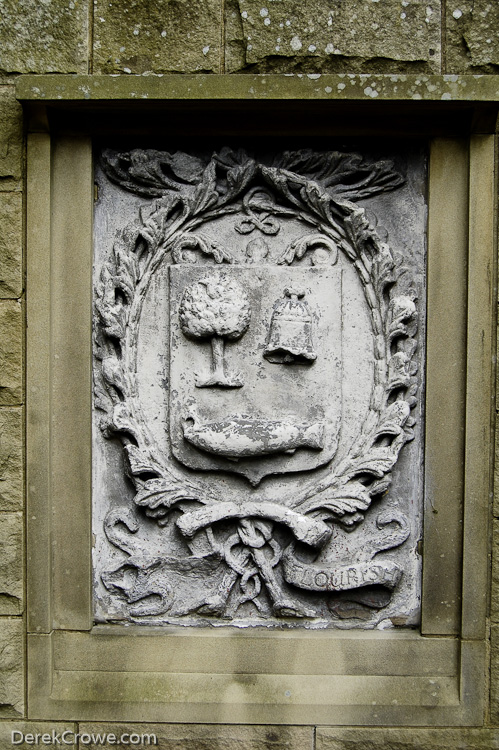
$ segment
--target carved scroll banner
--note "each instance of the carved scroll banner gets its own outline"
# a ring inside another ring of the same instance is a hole
[[[102,151],[95,171],[100,193],[95,212],[94,337],[94,446],[93,491],[95,621],[194,626],[382,627],[419,622],[420,561],[416,551],[421,527],[422,472],[421,409],[424,316],[425,156],[417,147],[393,158],[343,151],[290,151],[269,156],[226,148],[207,154],[170,150]]]

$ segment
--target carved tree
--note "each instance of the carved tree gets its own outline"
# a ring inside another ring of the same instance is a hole
[[[215,278],[207,277],[186,287],[181,303],[179,313],[182,332],[190,339],[211,339],[212,363],[210,376],[198,380],[197,387],[219,386],[228,388],[241,387],[243,384],[238,375],[227,373],[224,355],[225,340],[236,340],[243,336],[249,326],[251,313],[248,297],[240,284],[234,280],[224,276]]]

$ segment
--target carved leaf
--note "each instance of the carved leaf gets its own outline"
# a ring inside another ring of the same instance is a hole
[[[160,505],[165,509],[170,509],[173,505],[181,500],[196,500],[200,502],[204,502],[199,493],[194,487],[168,479],[159,478],[148,480],[144,485],[137,493],[134,498],[135,504],[142,507],[146,507],[150,509],[157,509]]]

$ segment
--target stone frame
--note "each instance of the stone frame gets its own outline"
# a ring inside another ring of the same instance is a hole
[[[32,107],[28,139],[27,254],[27,400],[28,717],[32,719],[353,725],[481,725],[486,685],[487,546],[490,493],[492,383],[491,379],[494,269],[494,136],[480,132],[445,134],[445,124],[424,133],[430,138],[426,438],[426,482],[422,618],[421,631],[303,631],[243,632],[228,628],[221,630],[92,626],[91,607],[90,465],[92,197],[92,127],[85,120],[76,133],[53,116],[45,120],[46,110]],[[220,79],[217,98],[227,98],[226,77],[209,76]],[[20,99],[30,100],[29,80],[21,81]],[[75,112],[86,112],[81,102]]]

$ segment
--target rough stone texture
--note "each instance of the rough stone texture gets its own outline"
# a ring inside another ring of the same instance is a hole
[[[0,406],[14,406],[22,403],[22,307],[18,301],[0,301]]]
[[[23,715],[24,705],[23,674],[23,623],[21,618],[14,619],[0,618],[0,718],[12,718]]]
[[[447,4],[446,13],[446,21],[447,56],[446,73],[479,72],[497,73],[499,62],[499,4],[493,0],[453,0]]]
[[[301,69],[308,72],[373,71],[381,72],[439,70],[440,60],[440,2],[429,3],[424,0],[395,0],[367,3],[362,0],[334,4],[321,0],[304,3],[288,0],[278,3],[266,3],[255,0],[232,0],[227,8],[226,53],[226,66],[229,73],[251,65],[252,72],[281,72]]]
[[[416,750],[475,750],[495,750],[499,748],[499,729],[482,729],[460,728],[455,729],[405,728],[401,729],[395,728],[384,729],[372,728],[337,728],[319,727],[316,731],[316,750]]]
[[[157,744],[150,746],[162,750],[313,750],[313,727],[275,726],[249,726],[148,724],[79,724],[79,734],[113,733],[118,737],[124,733],[140,735],[154,733],[157,738]],[[97,743],[85,745],[90,750],[112,747],[111,743],[97,744]],[[141,746],[148,746],[146,741]]]
[[[492,559],[492,570],[491,593],[491,618],[492,622],[499,622],[499,520],[495,519],[493,523],[493,536]]]
[[[185,0],[159,0],[155,3],[133,0],[124,4],[97,0],[94,9],[94,72],[106,73],[185,72],[219,72],[221,7],[219,0],[201,0],[194,4]]]
[[[22,613],[23,583],[22,552],[23,524],[22,513],[1,513],[0,518],[0,615],[16,615]]]
[[[2,230],[0,237],[0,297],[13,298],[19,297],[22,292],[22,195],[18,193],[0,193],[0,223]]]
[[[490,720],[492,724],[499,724],[499,625],[493,625],[491,629],[491,668],[490,683],[491,687],[490,694],[491,703],[490,716]]]
[[[13,740],[18,743],[18,746],[26,748],[32,745],[40,747],[52,746],[55,747],[62,747],[66,750],[77,750],[77,743],[72,741],[71,733],[76,734],[77,730],[76,724],[65,724],[53,722],[47,722],[47,723],[35,721],[31,722],[21,721],[4,721],[0,723],[0,748],[11,748],[16,746],[12,744]],[[40,734],[40,737],[37,744],[28,736]],[[43,740],[44,735],[46,740],[48,734],[51,740],[50,744]],[[22,734],[24,738],[25,744],[20,743]],[[69,734],[63,735],[64,731]],[[59,740],[60,745],[57,742],[57,737]],[[54,732],[56,738],[54,741]]]
[[[23,446],[22,423],[22,409],[18,407],[0,409],[0,511],[12,511],[21,510],[23,502]]]
[[[0,70],[21,73],[34,72],[38,73],[53,72],[69,73],[87,71],[88,4],[80,0],[67,0],[63,2],[59,0],[3,0],[0,21],[0,35],[2,42],[0,49]]]
[[[10,188],[20,180],[22,167],[22,151],[23,143],[22,120],[22,109],[15,97],[15,91],[13,86],[0,86],[0,188]]]

